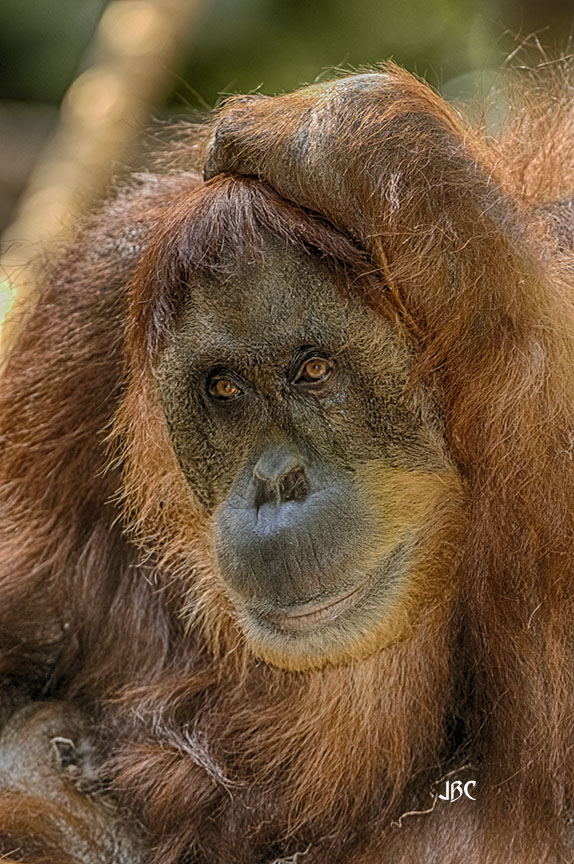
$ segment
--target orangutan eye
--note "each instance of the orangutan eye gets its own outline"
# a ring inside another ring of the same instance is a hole
[[[327,358],[320,356],[314,356],[306,360],[301,366],[294,380],[294,383],[308,385],[321,384],[329,378],[333,369],[333,362]]]
[[[231,400],[241,396],[243,391],[240,388],[231,378],[223,376],[214,376],[209,380],[207,390],[209,395],[213,398],[223,400]]]

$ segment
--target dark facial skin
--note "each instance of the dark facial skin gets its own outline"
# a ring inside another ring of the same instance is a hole
[[[175,452],[190,486],[201,497],[210,516],[221,576],[244,629],[263,655],[307,653],[319,660],[352,644],[357,631],[380,620],[413,558],[418,534],[408,515],[398,517],[389,496],[393,476],[432,475],[447,468],[438,416],[429,393],[421,392],[405,397],[405,384],[414,359],[401,334],[372,310],[359,293],[319,257],[268,238],[261,251],[229,264],[221,278],[205,277],[191,280],[175,336],[162,354],[157,370],[160,392]],[[386,521],[380,503],[388,500],[393,516]]]

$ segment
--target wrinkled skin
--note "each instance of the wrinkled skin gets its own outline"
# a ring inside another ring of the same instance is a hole
[[[226,263],[227,277],[197,277],[190,283],[176,334],[164,350],[157,374],[175,453],[192,489],[201,489],[213,526],[214,541],[223,582],[235,605],[242,626],[258,653],[284,666],[304,668],[349,652],[361,654],[364,632],[382,631],[408,580],[424,525],[423,502],[434,484],[442,490],[453,473],[445,452],[439,411],[428,386],[406,395],[406,384],[414,362],[413,351],[399,332],[376,314],[355,289],[353,293],[328,265],[308,253],[266,238],[260,256]],[[412,511],[400,512],[406,484],[412,484]],[[217,382],[233,388],[229,397],[208,393]],[[319,362],[317,381],[308,377],[315,357]]]
[[[275,98],[252,97],[225,104],[206,131],[188,130],[166,156],[169,172],[137,181],[91,220],[49,275],[1,380],[0,661],[1,684],[33,698],[81,700],[99,719],[94,735],[67,702],[21,709],[4,730],[0,830],[5,849],[30,864],[139,860],[137,850],[116,826],[141,830],[146,859],[158,864],[331,864],[566,864],[570,862],[574,745],[573,545],[574,527],[574,320],[571,242],[572,130],[571,86],[518,101],[524,121],[494,141],[471,126],[425,84],[389,64],[381,74],[352,76]],[[439,800],[446,779],[473,784],[473,799]],[[205,168],[205,184],[189,170]]]

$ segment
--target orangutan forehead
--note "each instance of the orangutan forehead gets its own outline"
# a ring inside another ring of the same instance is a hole
[[[354,296],[342,273],[316,255],[286,243],[268,237],[261,247],[227,262],[220,274],[195,274],[186,285],[180,329],[188,341],[201,350],[209,346],[232,349],[238,346],[267,344],[271,346],[320,340],[324,343],[341,344],[353,329],[368,321],[372,328],[372,315],[358,294]]]

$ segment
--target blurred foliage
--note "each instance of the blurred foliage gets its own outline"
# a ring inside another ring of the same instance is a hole
[[[260,86],[267,92],[289,90],[337,67],[357,67],[374,64],[391,56],[399,62],[421,73],[430,72],[432,77],[451,77],[466,70],[480,57],[479,63],[484,61],[484,42],[474,0],[437,0],[424,4],[417,0],[294,0],[208,0],[203,7],[184,77],[211,105],[221,92],[249,91]]]
[[[81,58],[91,39],[105,4],[105,0],[0,0],[0,99],[41,102],[59,102],[76,71]]]
[[[573,14],[572,0],[427,0],[426,4],[416,0],[204,0],[191,38],[183,70],[165,70],[173,79],[174,104],[213,105],[221,93],[248,91],[261,87],[266,93],[291,89],[339,66],[355,68],[376,63],[389,57],[438,84],[476,68],[496,67],[512,45],[507,30],[515,35],[548,25],[555,41],[565,41]],[[0,99],[58,103],[80,62],[106,0],[1,0],[0,7]]]
[[[516,47],[521,38],[538,30],[543,43],[564,48],[574,20],[573,0],[428,0],[424,3],[419,0],[198,0],[198,9],[179,68],[165,68],[167,104],[155,106],[155,115],[182,114],[189,108],[202,110],[216,104],[221,95],[260,89],[267,93],[281,92],[332,74],[336,68],[359,69],[389,58],[422,75],[451,99],[472,95],[477,85],[486,91],[505,56]],[[56,120],[57,107],[76,74],[90,63],[93,49],[89,47],[107,0],[0,0],[0,230],[9,223],[17,200]],[[124,111],[121,122],[131,122]]]
[[[181,114],[190,108],[203,110],[216,104],[222,95],[259,89],[267,93],[282,92],[332,74],[337,68],[362,69],[390,58],[425,77],[450,99],[467,98],[496,86],[496,70],[529,34],[537,33],[552,55],[565,50],[574,22],[573,0],[395,0],[176,0],[61,0],[0,0],[0,230],[3,246],[15,259],[7,277],[0,268],[0,306],[2,301],[1,279],[15,289],[21,255],[26,261],[39,238],[56,233],[81,200],[83,207],[103,188],[112,171],[124,170],[124,155],[131,165],[142,156],[140,131],[151,108],[157,116]],[[155,8],[154,37],[157,49],[149,66],[135,63],[147,44],[148,8]],[[181,48],[161,50],[162,34],[170,33],[185,46],[177,69],[172,65]],[[103,42],[107,44],[108,65],[98,69]],[[106,6],[98,38],[93,36]],[[174,2],[179,15],[167,18]],[[62,112],[57,107],[68,91]],[[166,94],[163,104],[158,104],[159,93]]]

